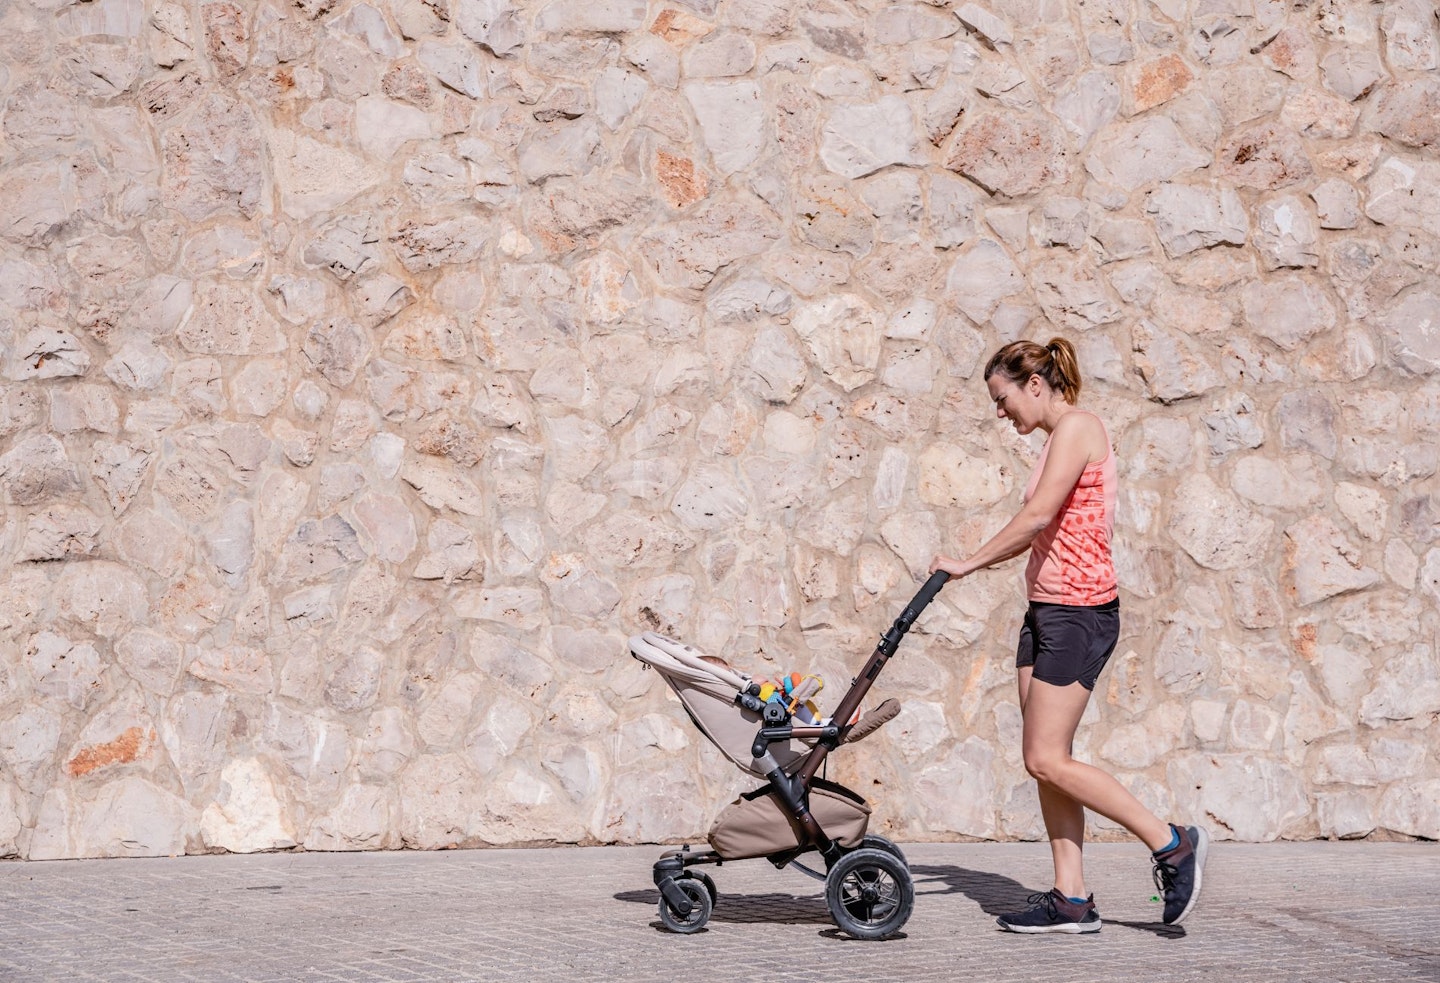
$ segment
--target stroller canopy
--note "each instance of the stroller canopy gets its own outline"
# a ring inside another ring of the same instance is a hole
[[[751,745],[762,722],[759,714],[742,708],[735,701],[736,695],[744,692],[752,678],[748,675],[709,661],[695,648],[654,632],[647,632],[630,638],[629,647],[633,656],[660,673],[675,692],[699,730],[741,769],[754,776],[765,778],[751,754]],[[808,749],[798,741],[772,744],[769,750],[787,774]]]

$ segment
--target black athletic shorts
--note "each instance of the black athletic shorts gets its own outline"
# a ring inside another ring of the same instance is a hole
[[[1033,666],[1033,678],[1057,686],[1066,686],[1078,681],[1088,690],[1093,690],[1099,675],[1117,644],[1119,631],[1119,603],[1117,599],[1097,606],[1076,606],[1031,601],[1019,635],[1016,667]]]

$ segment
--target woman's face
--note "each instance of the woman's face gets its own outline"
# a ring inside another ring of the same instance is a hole
[[[1044,383],[1038,376],[1032,376],[1023,384],[1018,384],[1000,372],[996,372],[986,381],[989,393],[995,405],[997,418],[1010,420],[1016,431],[1022,435],[1030,434],[1041,421],[1043,408],[1040,396]]]

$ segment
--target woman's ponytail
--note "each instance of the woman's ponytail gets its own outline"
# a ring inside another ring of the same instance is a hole
[[[1046,349],[1050,356],[1051,374],[1041,373],[1055,390],[1059,392],[1068,404],[1077,404],[1082,385],[1077,356],[1073,346],[1067,339],[1056,337],[1047,342]]]

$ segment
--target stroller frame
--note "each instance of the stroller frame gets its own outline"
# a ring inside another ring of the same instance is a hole
[[[950,578],[944,571],[934,573],[883,635],[827,722],[819,725],[795,724],[783,704],[759,702],[757,686],[736,695],[734,703],[763,716],[750,750],[755,762],[751,770],[764,775],[768,785],[745,797],[772,793],[798,834],[798,846],[765,857],[778,869],[790,865],[826,883],[826,900],[839,928],[857,938],[882,938],[895,933],[908,919],[913,902],[913,884],[902,852],[882,836],[865,835],[859,846],[847,848],[827,834],[811,810],[811,788],[822,788],[864,801],[844,788],[816,777],[829,754],[851,734],[857,709],[913,624]],[[718,896],[713,880],[702,872],[689,872],[690,867],[722,864],[727,860],[716,849],[692,852],[688,846],[668,851],[654,864],[653,878],[661,896],[659,904],[662,922],[673,931],[688,934],[703,927]],[[770,745],[787,743],[796,739],[812,746],[788,772],[776,759]],[[796,862],[797,858],[813,850],[819,853],[826,867],[824,875]]]

